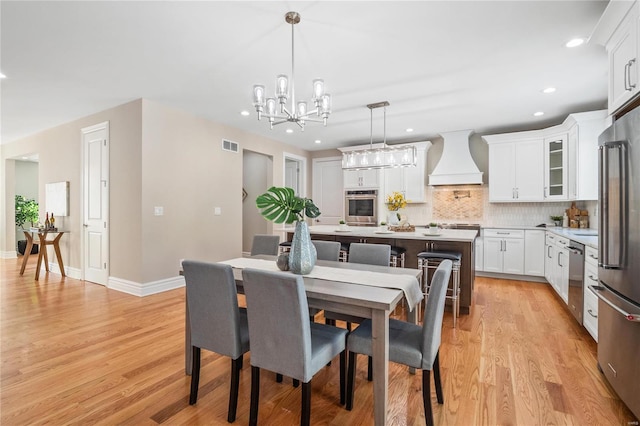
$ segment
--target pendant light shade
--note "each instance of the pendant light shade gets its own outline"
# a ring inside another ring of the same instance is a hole
[[[390,104],[386,101],[367,105],[371,112],[371,130],[370,147],[366,149],[355,150],[343,152],[342,165],[342,170],[378,169],[416,166],[417,158],[417,151],[415,146],[410,146],[404,145],[400,147],[391,147],[386,145],[386,107]],[[373,148],[373,109],[380,107],[384,107],[384,138],[382,147]]]

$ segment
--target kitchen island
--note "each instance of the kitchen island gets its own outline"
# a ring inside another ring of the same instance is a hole
[[[423,251],[453,251],[462,253],[462,258],[460,274],[460,314],[469,314],[472,298],[475,273],[475,253],[474,240],[478,234],[476,230],[439,229],[437,234],[430,234],[428,228],[418,228],[413,232],[381,232],[379,227],[350,227],[345,231],[339,230],[337,225],[318,225],[309,227],[312,240],[337,241],[343,243],[358,243],[387,244],[406,249],[405,258],[405,266],[411,268],[417,268],[417,254]],[[287,241],[292,241],[294,228],[285,228],[280,230],[285,232]]]

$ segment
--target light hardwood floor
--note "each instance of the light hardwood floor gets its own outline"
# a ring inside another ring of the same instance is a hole
[[[225,425],[231,361],[204,350],[198,404],[192,407],[188,403],[190,377],[184,374],[184,288],[142,298],[110,290],[95,284],[43,273],[39,282],[34,282],[35,256],[23,276],[19,276],[20,260],[1,260],[1,370],[0,425],[52,424],[201,425]],[[596,366],[596,344],[568,313],[548,285],[518,281],[477,278],[471,315],[460,317],[457,329],[453,329],[451,313],[446,313],[440,354],[445,403],[439,406],[432,391],[435,423],[439,425],[532,425],[539,424],[626,425],[636,420],[605,383]],[[372,384],[366,381],[366,363],[362,357],[357,374],[354,411],[348,412],[338,402],[338,360],[315,376],[312,385],[312,423],[319,425],[372,425]],[[390,364],[390,425],[424,425],[420,373],[411,376],[405,367]],[[293,388],[289,379],[277,384],[271,375],[263,374],[259,423],[265,425],[293,425],[299,422],[301,388]],[[248,424],[250,385],[250,364],[247,356],[242,372],[236,424]]]

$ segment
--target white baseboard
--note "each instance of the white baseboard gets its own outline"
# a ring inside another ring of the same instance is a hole
[[[13,259],[17,258],[17,252],[15,251],[4,251],[0,252],[0,257],[3,259]]]
[[[480,271],[476,271],[476,276],[493,278],[513,280],[534,282],[543,283],[548,283],[546,279],[543,277],[527,275],[519,275],[513,274],[497,273]]]
[[[109,277],[108,284],[108,288],[114,290],[141,297],[159,293],[186,286],[185,285],[184,277],[179,276],[166,279],[145,283],[139,283],[114,277]]]
[[[65,273],[67,277],[80,280],[81,278],[81,269],[65,266]],[[49,273],[53,273],[61,275],[60,269],[58,263],[49,262]],[[40,269],[40,274],[41,276],[46,273],[46,269],[43,264]]]

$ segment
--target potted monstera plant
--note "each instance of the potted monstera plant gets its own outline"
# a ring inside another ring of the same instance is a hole
[[[292,188],[286,187],[271,187],[263,194],[257,197],[256,206],[264,218],[278,224],[290,224],[295,223],[295,229],[288,261],[289,269],[295,274],[308,274],[314,267],[317,257],[315,247],[312,243],[307,223],[304,221],[305,217],[315,218],[320,215],[319,209],[310,199],[297,196]]]

